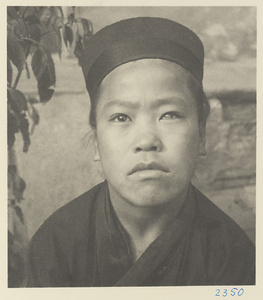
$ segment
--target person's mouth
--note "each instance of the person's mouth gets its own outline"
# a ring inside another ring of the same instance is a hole
[[[140,163],[134,166],[130,172],[129,171],[128,175],[131,175],[137,172],[150,170],[161,171],[165,173],[169,173],[169,170],[161,164],[157,162],[152,162],[147,164],[145,163]]]

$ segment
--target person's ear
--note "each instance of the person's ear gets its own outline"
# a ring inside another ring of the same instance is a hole
[[[206,134],[205,125],[200,125],[199,132],[200,137],[199,148],[199,155],[204,156],[208,155],[207,154],[206,145]]]
[[[98,145],[96,133],[95,131],[93,134],[93,139],[94,153],[93,160],[96,161],[100,161],[100,156],[98,148]]]

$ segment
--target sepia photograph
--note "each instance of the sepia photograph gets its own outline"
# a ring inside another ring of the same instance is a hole
[[[89,6],[84,6],[6,6],[7,36],[7,146],[8,162],[8,288],[99,287],[156,287],[217,286],[221,297],[220,286],[239,287],[234,291],[240,297],[247,286],[255,286],[257,282],[255,246],[256,242],[257,56],[257,6]]]

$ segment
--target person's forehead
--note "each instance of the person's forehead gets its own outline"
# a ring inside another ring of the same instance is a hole
[[[194,79],[192,74],[180,66],[173,62],[157,59],[143,59],[136,61],[126,63],[116,68],[105,77],[99,86],[99,91],[97,99],[97,102],[106,109],[114,107],[122,107],[137,108],[145,106],[157,108],[163,105],[170,105],[174,104],[182,106],[186,105],[186,102],[192,103],[193,96],[188,84],[190,79]]]
[[[176,84],[187,84],[190,79],[195,80],[194,76],[188,71],[179,65],[173,62],[167,60],[159,59],[142,59],[134,61],[125,63],[117,67],[107,74],[100,84],[102,89],[108,82],[110,85],[115,83],[114,87],[127,84],[130,85],[134,81],[139,80],[140,77],[143,80],[149,77],[153,81],[157,83],[160,81],[170,80]]]

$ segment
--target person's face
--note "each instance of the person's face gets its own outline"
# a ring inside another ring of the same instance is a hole
[[[191,74],[175,63],[157,59],[145,59],[127,63],[116,68],[105,77],[100,86],[96,115],[97,126],[95,132],[96,149],[95,160],[100,160],[104,174],[108,182],[111,196],[138,206],[154,206],[167,203],[174,200],[179,199],[185,195],[194,172],[199,154],[205,147],[204,137],[200,137],[196,101],[188,87],[188,81]]]

